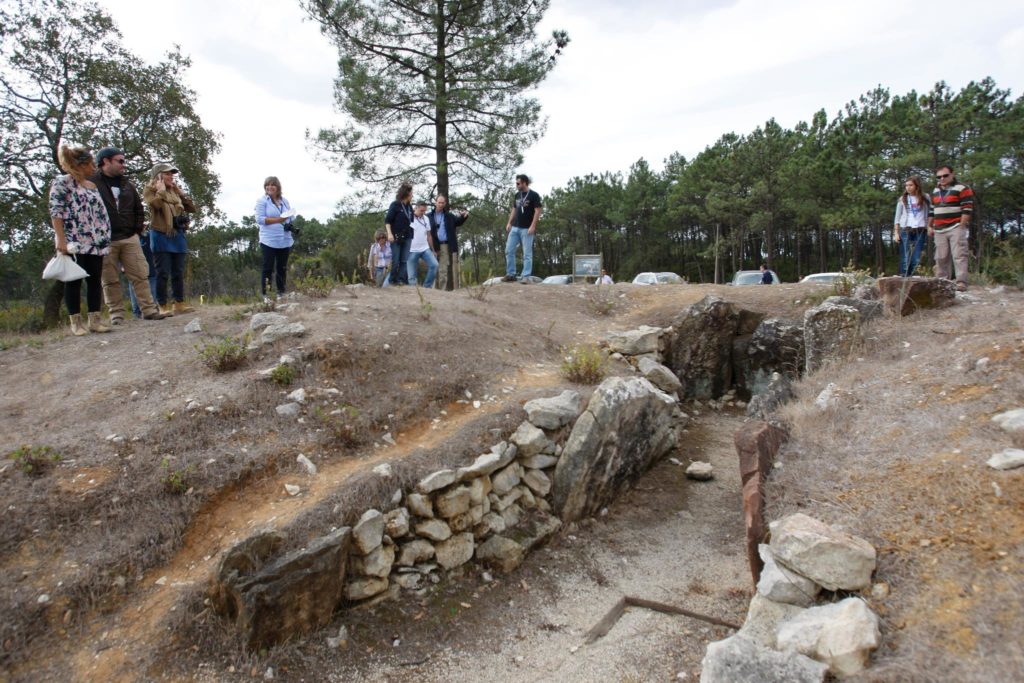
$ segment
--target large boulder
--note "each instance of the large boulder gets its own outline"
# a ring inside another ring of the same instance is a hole
[[[872,650],[878,647],[880,640],[879,619],[863,600],[851,597],[839,602],[807,609],[780,625],[777,635],[777,649],[786,652],[798,652],[828,665],[830,672],[839,677],[852,676],[862,671]]]
[[[558,429],[572,422],[578,415],[580,411],[580,396],[577,391],[567,390],[554,397],[534,399],[524,404],[524,408],[527,414],[529,422],[535,426],[544,429]]]
[[[796,513],[771,523],[771,549],[776,561],[791,570],[814,581],[828,590],[846,590],[853,591],[868,587],[877,562],[876,550],[867,541],[831,527],[802,513]]]
[[[758,644],[741,635],[735,635],[724,640],[709,644],[702,664],[701,683],[823,683],[828,669],[827,665],[795,652],[780,652]]]
[[[351,528],[344,527],[316,540],[305,548],[291,552],[257,569],[251,563],[252,549],[239,553],[229,552],[218,573],[212,603],[234,622],[249,648],[256,650],[314,630],[327,624],[344,594],[346,565],[351,539]]]
[[[667,363],[683,384],[681,394],[684,398],[707,399],[718,398],[728,390],[732,383],[732,368],[731,355],[733,339],[737,330],[739,315],[733,305],[717,297],[708,295],[699,302],[687,308],[674,323],[675,336]]]
[[[734,434],[734,444],[738,455],[740,467],[747,556],[754,584],[758,583],[763,565],[758,550],[766,535],[766,526],[764,520],[764,495],[762,489],[763,484],[772,467],[776,454],[788,435],[780,428],[765,422],[747,422]]]
[[[832,303],[824,303],[806,311],[804,318],[805,368],[807,373],[815,371],[827,363],[848,358],[861,341],[862,316],[857,308],[847,305]]]
[[[889,312],[902,316],[908,315],[922,309],[947,307],[953,305],[957,299],[953,281],[936,278],[915,276],[907,278],[899,277],[886,277],[878,279],[877,284],[883,304]]]
[[[753,395],[763,393],[771,382],[773,374],[777,373],[791,380],[799,379],[805,360],[803,324],[793,321],[771,318],[763,321],[753,333],[747,346],[747,362],[745,370],[746,389]]]
[[[678,409],[675,401],[644,378],[611,377],[603,381],[593,393],[587,408],[577,420],[568,438],[554,472],[552,494],[552,507],[565,522],[594,514],[616,497],[626,484],[632,482],[675,446]]]

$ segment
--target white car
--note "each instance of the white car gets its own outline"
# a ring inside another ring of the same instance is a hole
[[[857,279],[858,283],[873,284],[876,280],[869,276],[857,276],[853,274],[838,272],[829,272],[825,273],[816,273],[807,275],[798,282],[803,283],[834,284],[836,280],[842,278]]]
[[[573,284],[573,275],[550,275],[552,276],[545,277],[541,283],[547,285],[551,284],[564,285]]]
[[[761,283],[762,274],[760,270],[744,270],[735,272],[733,280],[729,284],[735,286],[758,285]],[[774,271],[768,270],[772,278],[772,284],[781,284],[781,281]]]
[[[672,272],[644,272],[637,275],[632,281],[633,284],[647,285],[666,284],[686,284],[685,280],[677,274]]]

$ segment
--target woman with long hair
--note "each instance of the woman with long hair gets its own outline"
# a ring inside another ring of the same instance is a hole
[[[929,201],[922,191],[920,177],[915,175],[907,179],[904,184],[904,191],[898,201],[895,215],[893,236],[899,245],[900,253],[899,275],[903,277],[912,277],[919,262],[921,253],[927,237],[927,225],[929,210]]]
[[[87,148],[62,145],[58,155],[59,164],[66,174],[55,178],[49,191],[49,210],[55,234],[55,246],[58,252],[75,256],[77,262],[88,274],[86,278],[88,323],[84,325],[81,319],[81,296],[82,280],[67,281],[64,286],[64,299],[70,317],[71,331],[77,337],[93,332],[110,332],[111,328],[103,323],[101,315],[103,257],[110,251],[111,229],[108,213],[95,183],[88,179],[96,170],[92,154]]]
[[[271,176],[265,179],[264,184],[265,195],[257,201],[255,208],[255,216],[259,229],[259,238],[262,255],[261,284],[261,292],[265,301],[269,301],[267,294],[267,285],[271,278],[275,279],[277,299],[284,297],[288,258],[294,242],[291,223],[292,213],[290,203],[282,196],[281,183],[277,177]]]
[[[413,187],[409,182],[402,182],[396,194],[396,199],[389,207],[385,220],[385,226],[388,241],[392,248],[392,268],[390,276],[390,285],[409,285],[407,266],[410,253],[410,247],[413,231],[411,226],[413,218],[413,209],[412,205]]]
[[[177,184],[178,169],[170,163],[157,163],[151,171],[151,179],[144,188],[143,197],[150,210],[151,229],[150,233],[151,247],[157,267],[157,297],[161,312],[165,314],[181,314],[194,312],[194,308],[185,303],[184,292],[184,278],[185,260],[188,252],[185,234],[190,222],[187,214],[196,212],[195,204]],[[169,304],[166,287],[170,279],[173,299],[173,310]]]

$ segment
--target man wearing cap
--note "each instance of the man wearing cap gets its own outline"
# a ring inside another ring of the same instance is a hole
[[[165,317],[159,310],[151,295],[148,283],[149,267],[138,237],[145,228],[145,212],[141,198],[131,181],[124,176],[126,162],[124,152],[108,145],[96,153],[96,171],[90,179],[95,183],[106,208],[111,226],[111,238],[110,253],[104,257],[101,279],[104,298],[113,326],[124,322],[124,303],[119,271],[122,267],[134,291],[144,318],[150,320],[159,320]]]

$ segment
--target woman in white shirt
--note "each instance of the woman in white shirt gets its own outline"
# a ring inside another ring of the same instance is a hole
[[[409,283],[414,285],[417,281],[417,272],[420,258],[425,261],[428,267],[427,275],[422,286],[428,289],[432,287],[437,274],[438,262],[435,256],[431,236],[429,222],[425,215],[427,208],[427,203],[421,200],[416,203],[411,224],[413,232],[407,264],[407,271]]]
[[[898,242],[900,249],[899,275],[903,277],[912,277],[919,262],[921,253],[927,237],[927,225],[929,210],[929,201],[922,191],[920,178],[912,175],[904,184],[905,190],[897,204],[894,222],[894,239]]]
[[[288,257],[294,242],[291,223],[293,214],[289,202],[281,195],[281,184],[277,177],[270,176],[264,182],[265,195],[258,200],[255,207],[255,216],[259,229],[259,238],[262,254],[261,293],[267,301],[267,283],[274,276],[278,300],[284,296]]]

